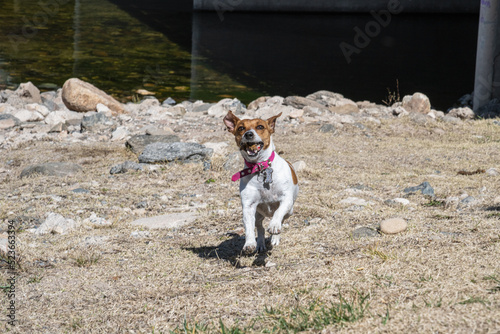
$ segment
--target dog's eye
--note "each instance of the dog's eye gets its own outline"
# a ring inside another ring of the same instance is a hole
[[[238,131],[243,131],[246,129],[242,126],[238,128]]]
[[[262,125],[258,125],[256,128],[256,129],[261,130],[265,129],[264,128],[264,126]]]

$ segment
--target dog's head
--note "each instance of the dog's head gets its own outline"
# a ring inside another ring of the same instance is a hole
[[[224,118],[224,122],[228,131],[232,133],[235,137],[236,142],[244,159],[250,162],[255,162],[262,161],[262,153],[272,145],[271,135],[274,133],[275,129],[276,120],[281,114],[276,115],[266,120],[258,119],[245,119],[241,120],[232,113],[230,110]],[[271,150],[275,149],[271,146]]]

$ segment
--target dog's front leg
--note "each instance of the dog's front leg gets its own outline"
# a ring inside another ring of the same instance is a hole
[[[290,215],[293,205],[293,198],[285,198],[280,204],[279,208],[274,213],[268,228],[268,232],[272,235],[271,240],[271,244],[276,247],[280,242],[280,237],[279,235],[281,232],[283,220]]]
[[[255,253],[257,246],[255,235],[255,227],[256,205],[254,206],[243,206],[243,220],[245,231],[245,244],[243,248],[243,253],[248,254]]]

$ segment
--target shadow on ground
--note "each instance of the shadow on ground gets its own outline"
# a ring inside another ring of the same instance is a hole
[[[182,249],[188,250],[196,254],[200,257],[206,259],[215,259],[227,261],[237,268],[244,268],[245,266],[241,265],[240,260],[241,256],[246,256],[255,257],[252,266],[265,266],[266,260],[269,254],[271,245],[266,238],[266,246],[268,250],[264,252],[251,254],[247,255],[242,253],[242,249],[246,239],[235,233],[230,233],[231,238],[222,242],[217,246],[186,247]]]

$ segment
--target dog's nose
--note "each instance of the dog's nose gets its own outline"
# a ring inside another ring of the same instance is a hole
[[[246,139],[253,139],[254,137],[254,135],[252,131],[249,131],[245,133],[244,136]]]

